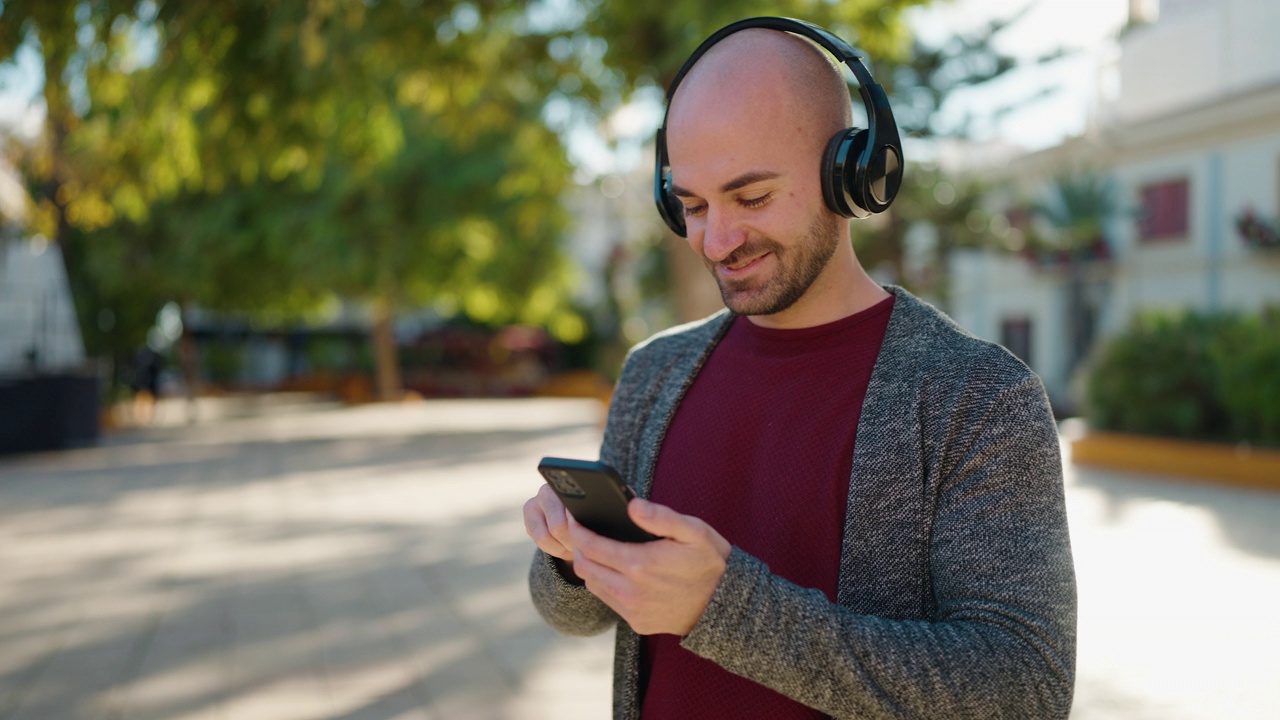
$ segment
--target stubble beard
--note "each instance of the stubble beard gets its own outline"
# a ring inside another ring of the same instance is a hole
[[[834,255],[840,241],[838,220],[833,214],[819,212],[811,222],[802,240],[788,250],[775,240],[765,237],[750,240],[720,263],[706,262],[716,280],[724,303],[734,313],[742,315],[771,315],[787,310],[803,297]],[[734,265],[743,258],[755,256],[767,252],[774,254],[777,266],[773,275],[765,279],[752,278],[742,281],[727,280],[715,271],[718,265]]]

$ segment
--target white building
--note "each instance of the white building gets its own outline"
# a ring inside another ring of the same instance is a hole
[[[66,372],[81,369],[85,360],[84,349],[61,254],[58,247],[41,237],[26,237],[19,229],[25,214],[25,194],[12,168],[0,165],[0,376]]]
[[[1118,93],[1100,108],[1091,133],[1015,162],[1009,171],[1014,182],[1030,195],[1043,194],[1056,176],[1087,170],[1111,176],[1125,213],[1112,221],[1105,234],[1111,259],[1090,263],[1083,276],[1083,323],[1093,340],[1122,330],[1134,314],[1145,309],[1249,310],[1280,302],[1280,249],[1262,249],[1248,243],[1237,229],[1237,218],[1250,209],[1273,229],[1280,214],[1280,53],[1275,50],[1280,27],[1280,3],[1275,0],[1162,0],[1157,20],[1129,28],[1121,37],[1111,71],[1118,76]],[[976,334],[1004,343],[1027,360],[1043,378],[1052,398],[1063,407],[1073,408],[1073,362],[1089,348],[1073,347],[1070,329],[1067,273],[1060,267],[1037,266],[1017,256],[965,252],[954,262],[951,310],[957,321]]]

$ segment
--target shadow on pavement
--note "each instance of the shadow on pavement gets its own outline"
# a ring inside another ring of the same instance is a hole
[[[375,433],[359,436],[234,439],[223,443],[194,429],[180,438],[95,450],[66,464],[51,455],[0,463],[0,612],[0,718],[316,718],[380,720],[407,717],[504,717],[504,702],[520,693],[526,672],[558,640],[531,608],[524,579],[533,548],[524,535],[518,506],[537,488],[536,458],[559,447],[586,448],[599,439],[593,423],[550,420],[543,428]]]

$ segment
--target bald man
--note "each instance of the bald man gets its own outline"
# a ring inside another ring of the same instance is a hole
[[[817,46],[787,33],[753,28],[733,34],[711,48],[690,71],[673,97],[667,122],[673,193],[683,202],[689,241],[717,281],[727,309],[701,322],[663,332],[632,349],[616,388],[600,454],[640,495],[628,508],[635,523],[663,539],[643,544],[618,543],[580,527],[546,485],[524,506],[525,526],[538,547],[529,579],[534,604],[550,625],[565,633],[587,635],[616,628],[615,718],[1066,718],[1074,682],[1075,592],[1055,427],[1040,380],[1005,350],[971,336],[901,288],[879,286],[863,271],[849,240],[849,221],[824,206],[818,169],[827,140],[851,123],[849,93],[840,72]]]

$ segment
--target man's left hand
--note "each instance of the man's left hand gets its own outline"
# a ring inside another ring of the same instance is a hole
[[[679,513],[668,507],[638,498],[628,504],[628,513],[637,525],[662,539],[644,543],[625,543],[606,538],[590,531],[569,518],[570,534],[573,540],[573,567],[588,589],[616,612],[640,635],[663,633],[687,635],[701,616],[724,573],[731,546],[727,540],[701,519]]]

